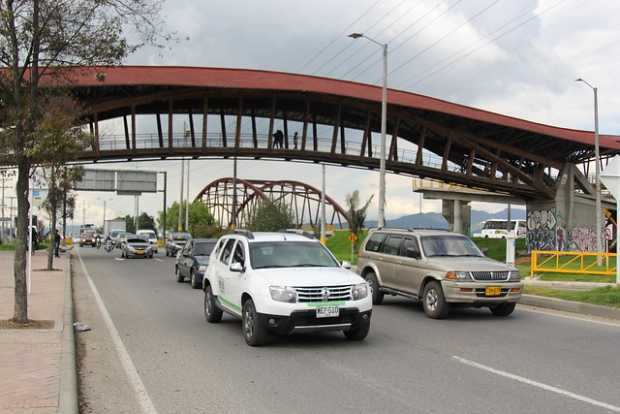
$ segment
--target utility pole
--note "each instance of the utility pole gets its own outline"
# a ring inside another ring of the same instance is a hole
[[[237,228],[237,157],[233,157],[233,189],[232,212],[232,224],[233,228]]]
[[[135,209],[134,227],[134,231],[137,232],[138,228],[139,207],[139,197],[137,194],[135,197]]]
[[[163,186],[163,215],[162,232],[162,236],[165,241],[166,237],[166,233],[167,215],[167,173],[166,171],[162,171],[159,173],[163,174],[164,181]]]
[[[85,226],[86,224],[86,219],[85,204],[86,206],[85,200],[82,200],[82,226]]]
[[[63,239],[67,238],[66,237],[66,224],[67,214],[67,171],[66,167],[64,167],[63,174],[63,186],[64,184],[63,193],[62,218],[63,218],[62,231]]]
[[[189,230],[189,208],[190,200],[189,202],[190,184],[190,160],[188,159],[186,167],[187,171],[186,195],[185,202],[186,202],[185,211],[185,231],[188,232]]]
[[[325,222],[326,218],[325,209],[326,173],[326,168],[325,164],[322,164],[322,181],[321,192],[320,207],[321,211],[320,238],[321,243],[324,245],[326,244],[326,235]]]
[[[184,159],[182,159],[181,162],[181,173],[180,194],[180,200],[179,205],[178,216],[177,231],[182,231],[182,219],[183,199],[184,177]]]
[[[103,227],[105,232],[106,211],[107,204],[107,200],[104,200],[103,203],[103,214],[102,229]]]

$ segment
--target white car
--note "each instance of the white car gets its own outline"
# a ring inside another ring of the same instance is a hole
[[[242,319],[242,332],[247,345],[256,346],[266,343],[272,334],[288,334],[294,332],[325,331],[330,330],[343,331],[346,337],[352,340],[363,340],[369,332],[372,309],[372,301],[369,287],[365,280],[350,270],[350,264],[345,262],[341,265],[329,250],[313,238],[304,235],[284,233],[253,233],[238,230],[236,233],[221,237],[211,255],[203,283],[204,295],[204,311],[207,322],[218,323],[225,312]]]
[[[157,236],[155,232],[155,231],[148,229],[139,229],[141,230],[137,230],[136,235],[144,238],[147,239],[151,247],[153,252],[156,253],[158,252],[157,241]]]

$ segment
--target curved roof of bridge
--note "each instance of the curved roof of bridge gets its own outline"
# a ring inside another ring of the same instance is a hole
[[[381,88],[377,86],[361,83],[322,77],[262,70],[198,67],[166,66],[117,66],[113,67],[93,67],[84,69],[86,76],[77,76],[72,81],[72,86],[83,87],[120,86],[171,86],[188,87],[275,90],[327,94],[374,102],[381,102]],[[390,89],[388,93],[388,104],[409,108],[426,110],[530,132],[589,145],[594,145],[594,132],[552,126],[517,118],[405,91]],[[620,149],[620,135],[600,135],[601,148]],[[99,73],[105,76],[95,76]]]

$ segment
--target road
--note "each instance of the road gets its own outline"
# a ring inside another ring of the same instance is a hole
[[[159,413],[409,413],[595,413],[620,412],[620,361],[619,357],[620,325],[568,317],[521,307],[508,319],[497,319],[484,309],[459,311],[449,319],[439,321],[426,318],[418,305],[405,299],[387,298],[384,304],[374,308],[371,332],[366,341],[359,343],[348,342],[340,333],[308,334],[279,339],[269,347],[251,348],[244,343],[238,321],[228,317],[220,324],[206,324],[202,311],[203,292],[176,282],[173,276],[174,259],[161,256],[153,260],[118,260],[119,254],[111,255],[84,247],[79,254],[103,301],[155,410]],[[74,265],[77,280],[85,278],[78,259]],[[75,289],[90,289],[82,279]],[[86,375],[97,376],[97,370]]]

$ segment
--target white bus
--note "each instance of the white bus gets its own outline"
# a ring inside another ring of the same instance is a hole
[[[527,230],[526,229],[526,220],[511,220],[510,230],[507,220],[492,219],[484,222],[480,231],[480,232],[473,235],[474,237],[485,238],[492,238],[505,239],[509,234],[509,230],[511,236],[515,238],[525,238]]]

